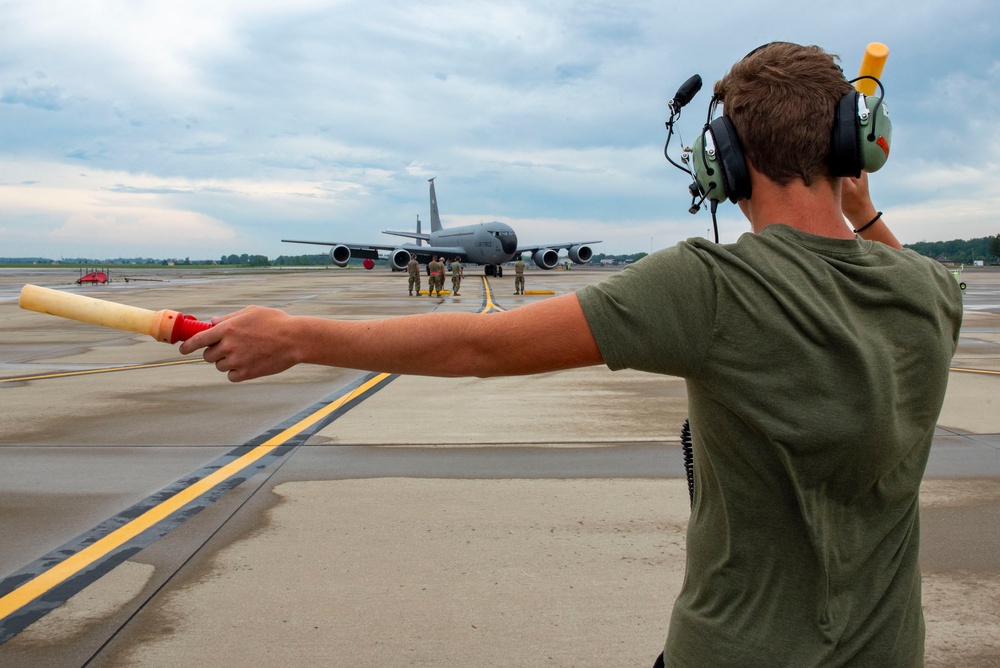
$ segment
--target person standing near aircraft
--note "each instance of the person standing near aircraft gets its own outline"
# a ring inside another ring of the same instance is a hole
[[[443,269],[438,260],[438,256],[434,255],[428,264],[429,280],[429,285],[428,296],[432,296],[435,291],[440,295],[441,284],[443,283],[442,274]]]
[[[444,287],[445,277],[447,273],[447,265],[445,257],[441,255],[438,262],[439,269],[437,281],[437,296],[439,296]]]
[[[515,264],[515,278],[514,285],[515,289],[514,294],[524,294],[524,285],[525,281],[524,278],[525,264],[520,256]]]
[[[714,88],[740,147],[745,193],[735,198],[753,231],[726,245],[694,238],[650,255],[596,285],[486,317],[471,313],[434,313],[371,321],[343,321],[291,316],[279,310],[253,307],[213,320],[214,326],[180,345],[183,355],[198,350],[234,383],[280,372],[302,362],[404,374],[481,377],[540,373],[600,364],[683,377],[686,381],[694,456],[694,498],[687,534],[686,571],[658,666],[873,665],[898,668],[922,665],[924,632],[919,565],[919,490],[961,325],[962,299],[958,285],[941,265],[902,248],[871,201],[866,175],[840,178],[829,167],[835,108],[852,91],[834,57],[817,48],[775,42],[747,54]],[[438,346],[442,329],[450,332],[447,349]]]
[[[409,295],[413,297],[415,291],[417,296],[419,296],[421,286],[420,267],[415,255],[411,255],[410,261],[407,266],[408,278]]]
[[[444,256],[439,256],[438,261],[437,268],[436,291],[436,295],[440,297],[441,290],[444,290],[444,281],[447,270],[445,258]]]
[[[455,257],[451,264],[452,286],[452,296],[459,296],[459,291],[462,280],[464,277],[464,271],[459,257]]]

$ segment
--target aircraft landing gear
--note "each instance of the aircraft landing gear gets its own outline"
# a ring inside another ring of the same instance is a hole
[[[500,265],[485,265],[485,270],[484,272],[486,276],[502,277],[503,273],[502,266]]]

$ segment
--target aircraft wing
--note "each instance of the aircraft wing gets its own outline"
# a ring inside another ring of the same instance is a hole
[[[349,249],[352,257],[358,257],[364,259],[379,259],[379,251],[390,252],[401,246],[398,244],[394,245],[374,244],[359,244],[339,242],[330,242],[281,239],[281,242],[320,245],[331,247],[340,246],[344,246]],[[410,244],[403,244],[404,248]]]
[[[539,250],[544,249],[561,250],[568,249],[575,246],[586,245],[601,243],[601,241],[582,241],[580,242],[568,242],[549,244],[544,244],[525,246],[519,246],[514,254],[527,253],[533,253]]]
[[[418,262],[425,263],[430,260],[432,256],[445,256],[449,261],[457,256],[464,262],[467,261],[467,254],[465,249],[461,247],[418,246],[410,243],[390,244],[356,244],[352,243],[294,240],[282,239],[282,242],[319,245],[331,247],[343,246],[349,249],[351,257],[358,257],[364,259],[379,259],[379,252],[388,253],[401,248],[417,256]]]

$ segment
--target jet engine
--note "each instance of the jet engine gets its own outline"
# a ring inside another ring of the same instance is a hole
[[[593,256],[593,252],[590,246],[584,245],[576,245],[578,246],[573,246],[568,249],[569,258],[575,263],[580,264],[589,262]]]
[[[532,256],[534,262],[540,269],[551,270],[558,264],[558,252],[555,250],[546,248],[542,248],[534,252]]]
[[[410,253],[408,250],[401,248],[397,248],[390,253],[388,260],[390,267],[395,271],[405,271],[410,260]]]
[[[339,267],[343,267],[347,265],[351,257],[351,251],[346,245],[336,245],[330,249],[330,259],[333,264]]]

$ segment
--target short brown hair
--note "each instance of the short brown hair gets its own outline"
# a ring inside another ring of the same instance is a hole
[[[733,66],[728,74],[715,84],[714,92],[723,106],[724,113],[732,122],[740,139],[745,157],[760,172],[782,186],[795,179],[801,179],[809,186],[815,178],[831,178],[827,161],[835,109],[841,97],[851,90],[835,55],[829,54],[817,46],[805,46],[784,42],[776,42],[759,47]]]

